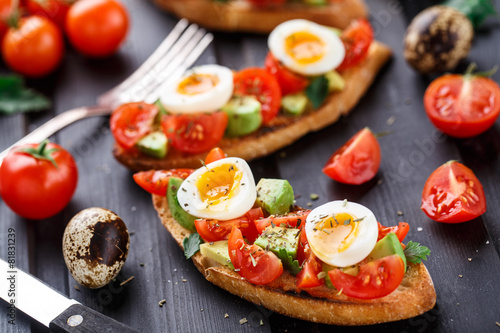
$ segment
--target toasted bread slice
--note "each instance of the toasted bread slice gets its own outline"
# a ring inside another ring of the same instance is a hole
[[[342,73],[345,83],[345,87],[342,91],[330,94],[322,106],[318,109],[300,116],[293,117],[280,114],[270,124],[249,135],[235,138],[223,138],[218,145],[228,156],[239,157],[247,161],[270,154],[292,143],[310,132],[319,130],[337,121],[341,115],[346,115],[352,110],[367,90],[383,65],[387,62],[391,55],[391,50],[384,44],[377,42],[373,42],[369,49],[367,57],[358,65],[347,70]],[[155,169],[190,168],[196,168],[200,166],[200,160],[204,160],[206,153],[196,154],[187,154],[171,149],[165,159],[159,159],[137,152],[130,153],[115,143],[113,153],[117,160],[130,169],[135,171]]]
[[[306,292],[298,290],[295,285],[295,278],[285,271],[282,276],[268,285],[258,286],[250,283],[241,277],[235,272],[221,265],[210,258],[203,256],[198,252],[192,258],[195,265],[208,281],[232,293],[252,302],[284,315],[318,323],[341,325],[367,325],[400,320],[410,318],[421,314],[433,308],[436,301],[436,296],[432,280],[424,264],[410,264],[401,285],[392,293],[382,298],[371,300],[354,299],[327,288],[326,286],[312,288]],[[165,197],[153,195],[153,203],[163,224],[181,248],[183,247],[183,239],[191,233],[175,221],[171,214]]]
[[[181,18],[186,18],[190,21],[213,30],[236,32],[270,33],[278,24],[286,21],[299,18],[313,21],[320,24],[344,29],[354,19],[368,17],[368,10],[363,0],[342,0],[332,1],[323,6],[318,6],[295,3],[287,3],[283,5],[276,6],[256,7],[245,1],[240,0],[236,1],[224,2],[213,0],[153,0],[159,7]]]

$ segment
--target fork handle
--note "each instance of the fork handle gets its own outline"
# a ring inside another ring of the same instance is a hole
[[[111,112],[110,108],[98,106],[93,106],[91,107],[81,107],[69,110],[58,115],[48,121],[9,147],[0,153],[0,166],[11,149],[17,146],[28,143],[39,143],[48,138],[56,132],[72,123],[84,118],[95,116],[109,115]]]

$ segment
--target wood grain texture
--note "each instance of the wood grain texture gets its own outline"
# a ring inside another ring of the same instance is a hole
[[[499,330],[495,322],[500,322],[500,223],[500,120],[485,134],[470,140],[455,140],[438,134],[425,115],[421,97],[431,78],[418,75],[406,64],[400,52],[405,28],[417,11],[436,1],[404,1],[370,0],[369,4],[377,39],[393,47],[394,57],[353,112],[332,126],[308,135],[273,155],[250,162],[256,179],[271,177],[288,179],[294,188],[298,205],[315,207],[330,200],[347,198],[368,206],[382,223],[394,224],[402,220],[411,224],[409,238],[429,246],[432,252],[427,264],[437,291],[437,306],[420,317],[394,323],[364,327],[363,332],[490,332]],[[135,185],[130,172],[116,162],[111,155],[112,140],[106,118],[85,120],[62,131],[52,138],[74,153],[80,172],[78,188],[69,206],[55,217],[42,221],[29,221],[15,216],[0,199],[0,257],[7,257],[5,243],[8,226],[17,229],[17,263],[60,291],[90,307],[143,332],[331,332],[359,332],[359,328],[334,327],[314,324],[275,314],[232,295],[206,281],[181,251],[159,222],[148,195]],[[176,22],[174,18],[161,12],[149,1],[125,0],[132,19],[132,29],[126,43],[117,55],[107,60],[88,60],[69,48],[61,68],[47,79],[28,81],[29,85],[46,93],[55,102],[52,110],[30,115],[0,116],[0,147],[6,147],[54,115],[76,106],[93,103],[97,95],[116,85],[137,67],[156,47]],[[81,210],[93,206],[108,208],[120,215],[132,233],[129,257],[116,282],[98,290],[75,289],[75,282],[64,265],[61,249],[62,234],[71,217]],[[472,168],[483,184],[488,202],[488,211],[476,220],[458,225],[439,224],[428,219],[419,209],[423,184],[433,170],[450,159],[457,159]],[[376,132],[390,130],[391,134],[379,139],[382,151],[382,165],[375,180],[357,187],[338,184],[323,175],[321,169],[329,155],[364,125]],[[197,63],[220,63],[233,68],[262,65],[267,50],[265,36],[217,34],[216,40]],[[500,25],[497,20],[489,20],[478,32],[470,55],[458,70],[464,69],[469,61],[476,61],[481,69],[490,69],[500,58]],[[47,333],[47,329],[17,312],[16,328],[7,323],[3,304],[1,300],[0,332],[28,332]],[[133,280],[123,287],[118,284],[132,276]],[[310,193],[320,194],[317,202],[310,199]],[[161,307],[157,304],[163,298],[167,302]],[[500,72],[492,77],[499,83]],[[395,123],[388,125],[387,120],[392,117]],[[0,72],[9,71],[1,64]],[[241,318],[249,321],[240,325]]]

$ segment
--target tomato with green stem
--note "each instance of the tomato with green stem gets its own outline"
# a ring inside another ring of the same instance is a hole
[[[12,149],[5,158],[0,168],[0,194],[3,200],[16,214],[29,219],[42,219],[50,217],[58,213],[69,203],[76,189],[78,178],[78,172],[76,163],[70,153],[57,144],[45,141],[40,144],[28,144]]]

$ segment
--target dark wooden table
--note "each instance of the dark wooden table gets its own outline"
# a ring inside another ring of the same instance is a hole
[[[500,317],[500,122],[481,136],[465,140],[456,140],[440,134],[425,116],[422,103],[423,92],[431,79],[416,74],[402,58],[402,40],[408,21],[431,1],[406,1],[403,8],[397,0],[369,0],[376,37],[394,48],[394,57],[381,73],[370,90],[351,114],[334,125],[305,137],[286,149],[251,163],[256,178],[275,177],[288,179],[300,197],[296,202],[304,207],[309,202],[316,206],[331,200],[345,198],[368,206],[382,223],[392,225],[402,220],[410,223],[411,229],[408,238],[426,245],[432,250],[427,266],[433,278],[437,294],[437,306],[423,316],[399,322],[365,327],[362,331],[410,332],[499,332]],[[18,217],[0,200],[0,257],[6,258],[7,228],[15,228],[17,241],[17,262],[20,268],[27,270],[54,288],[90,307],[144,332],[237,332],[241,331],[282,332],[353,332],[361,329],[319,325],[282,316],[242,300],[210,284],[195,269],[161,225],[151,204],[150,196],[132,181],[132,173],[116,162],[111,154],[112,140],[106,117],[82,121],[58,133],[51,139],[65,147],[75,156],[80,172],[78,188],[72,200],[63,212],[47,220],[31,221]],[[176,19],[160,11],[146,0],[126,0],[131,17],[132,26],[128,40],[116,56],[105,60],[89,60],[68,49],[64,62],[58,71],[46,79],[29,81],[29,85],[43,92],[53,100],[53,108],[46,112],[23,115],[0,116],[0,149],[5,148],[53,116],[73,107],[93,104],[97,95],[116,85],[142,63],[175,24]],[[123,218],[132,234],[129,256],[117,282],[98,290],[78,289],[63,260],[61,242],[64,228],[73,215],[93,205],[113,210]],[[463,224],[451,225],[432,222],[419,209],[421,192],[426,179],[435,168],[451,159],[460,161],[472,168],[484,186],[488,204],[488,211],[479,218]],[[379,173],[375,179],[361,186],[349,186],[336,183],[322,174],[321,167],[333,151],[363,126],[369,126],[374,132],[391,131],[390,135],[380,138],[383,158]],[[263,64],[266,51],[266,36],[216,34],[216,40],[197,63],[219,63],[236,69]],[[489,69],[500,61],[500,22],[491,18],[478,32],[468,60],[478,62],[480,69]],[[0,302],[0,332],[47,332],[45,328],[18,311],[15,327],[8,324],[4,303]],[[132,276],[133,280],[123,288],[117,284]],[[319,194],[319,200],[310,201],[311,193]],[[167,300],[162,308],[157,304],[162,299]],[[500,82],[500,72],[493,79]],[[1,65],[1,72],[9,72]],[[241,325],[241,318],[249,321]]]

